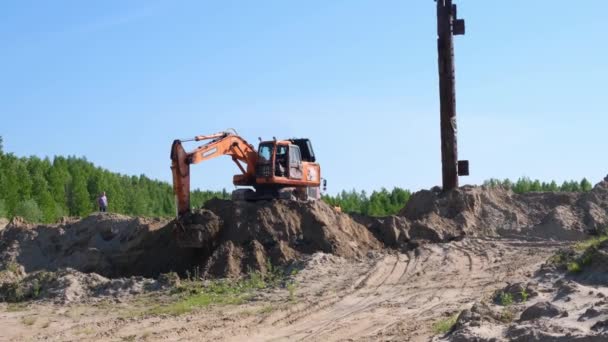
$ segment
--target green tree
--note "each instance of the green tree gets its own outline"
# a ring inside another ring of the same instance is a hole
[[[16,157],[11,154],[4,154],[0,160],[1,175],[0,179],[1,183],[0,190],[0,198],[4,199],[6,210],[9,216],[13,215],[17,206],[20,201],[20,182],[17,170],[17,165],[19,161]]]
[[[502,182],[495,179],[486,180],[484,183],[485,186],[492,187],[501,186],[512,189],[515,193],[522,193],[542,191],[549,192],[556,192],[560,191],[565,192],[570,192],[589,191],[592,189],[592,185],[585,177],[581,182],[573,181],[564,181],[560,187],[554,180],[550,182],[541,182],[537,180],[532,181],[529,177],[521,177],[514,184],[508,179],[503,180]]]
[[[513,188],[513,191],[520,194],[530,192],[531,188],[532,181],[527,177],[522,177],[518,179]]]
[[[147,204],[147,197],[143,188],[142,187],[143,182],[141,182],[136,176],[132,176],[130,181],[129,186],[131,190],[128,195],[128,201],[127,212],[137,215],[144,215],[148,211]]]
[[[34,173],[32,180],[32,189],[33,197],[42,213],[42,217],[44,222],[54,222],[57,218],[57,214],[56,205],[50,192],[48,186],[48,184],[42,173],[42,169],[36,169]]]
[[[19,199],[20,201],[24,201],[32,197],[32,181],[29,172],[27,168],[26,160],[22,159],[18,159],[20,160],[16,164],[16,170],[15,168],[16,174],[18,187]]]
[[[539,180],[535,180],[535,181],[531,183],[529,191],[534,192],[539,192],[543,190],[542,186]]]
[[[592,190],[592,184],[585,178],[583,178],[580,183],[580,187],[581,191],[587,192],[588,191]]]
[[[0,199],[0,218],[3,217],[8,217],[8,211],[6,206],[5,201],[4,199]]]
[[[43,218],[43,214],[37,204],[35,200],[31,199],[27,199],[19,203],[15,209],[15,216],[19,216],[24,218],[30,222],[40,222]]]
[[[55,157],[51,167],[47,172],[46,177],[48,183],[49,189],[55,203],[57,217],[69,215],[68,204],[68,197],[67,188],[71,181],[71,177],[69,173],[67,160],[62,157]]]
[[[90,197],[87,189],[85,176],[81,172],[76,169],[72,175],[72,181],[69,187],[69,209],[70,215],[77,216],[84,216],[89,214],[92,210],[93,205],[90,201]]]
[[[548,191],[552,192],[556,192],[559,191],[559,187],[555,181],[553,179],[549,185]]]
[[[365,191],[358,192],[354,189],[348,192],[344,190],[335,196],[323,195],[322,198],[325,202],[333,206],[339,206],[343,212],[352,213],[357,213],[372,216],[383,216],[394,215],[400,212],[403,207],[405,206],[411,195],[410,191],[395,187],[391,192],[384,188],[379,191],[375,191],[368,197]]]

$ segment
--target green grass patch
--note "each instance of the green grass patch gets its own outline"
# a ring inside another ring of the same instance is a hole
[[[451,331],[454,326],[456,323],[460,313],[456,313],[456,314],[438,321],[433,324],[432,329],[435,334],[446,334]]]
[[[585,267],[591,265],[597,256],[598,251],[605,242],[608,241],[608,235],[601,235],[575,244],[570,248],[561,250],[554,255],[549,259],[549,263],[556,265],[564,269],[573,274],[580,273],[584,270]]]
[[[172,292],[173,299],[168,303],[154,306],[152,309],[142,312],[145,314],[156,315],[166,315],[177,316],[190,313],[199,309],[207,307],[211,305],[238,305],[244,303],[250,299],[256,291],[270,288],[283,287],[287,288],[290,294],[290,299],[295,300],[295,284],[286,273],[268,263],[266,273],[256,272],[250,272],[248,277],[240,279],[226,279],[203,282],[196,280],[186,280]]]
[[[501,305],[507,307],[513,304],[514,300],[513,295],[509,293],[501,292],[499,300]]]
[[[200,293],[187,296],[173,303],[156,307],[147,312],[148,314],[155,315],[166,315],[177,316],[189,313],[194,311],[197,309],[206,307],[213,304],[216,305],[235,305],[244,303],[247,299],[247,295],[239,295],[231,293],[221,294],[213,293],[202,291]]]
[[[527,289],[523,289],[520,293],[520,294],[522,298],[522,302],[526,302],[528,300],[529,296],[529,295],[526,290]]]
[[[567,264],[567,268],[568,272],[573,273],[579,273],[582,271],[582,267],[579,263],[574,261],[575,262],[570,262]]]
[[[574,249],[577,251],[582,252],[587,250],[591,248],[595,248],[599,247],[600,244],[608,240],[608,235],[603,235],[601,236],[596,237],[583,241],[579,242],[574,245]]]

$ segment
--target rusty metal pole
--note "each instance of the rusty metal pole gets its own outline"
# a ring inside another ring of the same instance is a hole
[[[465,31],[464,19],[457,19],[457,12],[456,5],[452,5],[452,0],[436,0],[437,6],[438,60],[439,77],[440,105],[441,144],[442,160],[442,169],[443,191],[448,191],[458,187],[459,164],[461,166],[460,175],[464,175],[468,174],[468,161],[458,161],[457,136],[456,109],[455,78],[453,35],[464,35]]]

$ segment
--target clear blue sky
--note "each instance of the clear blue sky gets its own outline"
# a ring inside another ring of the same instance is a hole
[[[433,0],[185,1],[22,1],[4,1],[0,15],[0,133],[4,138],[5,150],[23,156],[78,155],[113,171],[170,181],[169,152],[172,140],[234,128],[253,143],[259,137],[311,137],[332,193],[351,188],[370,190],[382,187],[429,188],[441,182],[440,166],[435,7]],[[467,36],[456,38],[457,87],[460,158],[470,160],[472,176],[461,179],[461,183],[481,183],[484,179],[527,176],[545,180],[589,177],[595,183],[608,174],[607,104],[608,96],[607,1],[591,0],[577,2],[553,0],[459,1],[459,15],[467,20]],[[231,175],[239,171],[226,156],[194,167],[193,186],[213,189],[232,188]]]

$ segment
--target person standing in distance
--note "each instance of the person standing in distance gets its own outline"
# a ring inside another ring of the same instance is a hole
[[[98,203],[100,212],[106,212],[107,210],[108,202],[105,191],[104,193],[103,191],[98,199]]]

